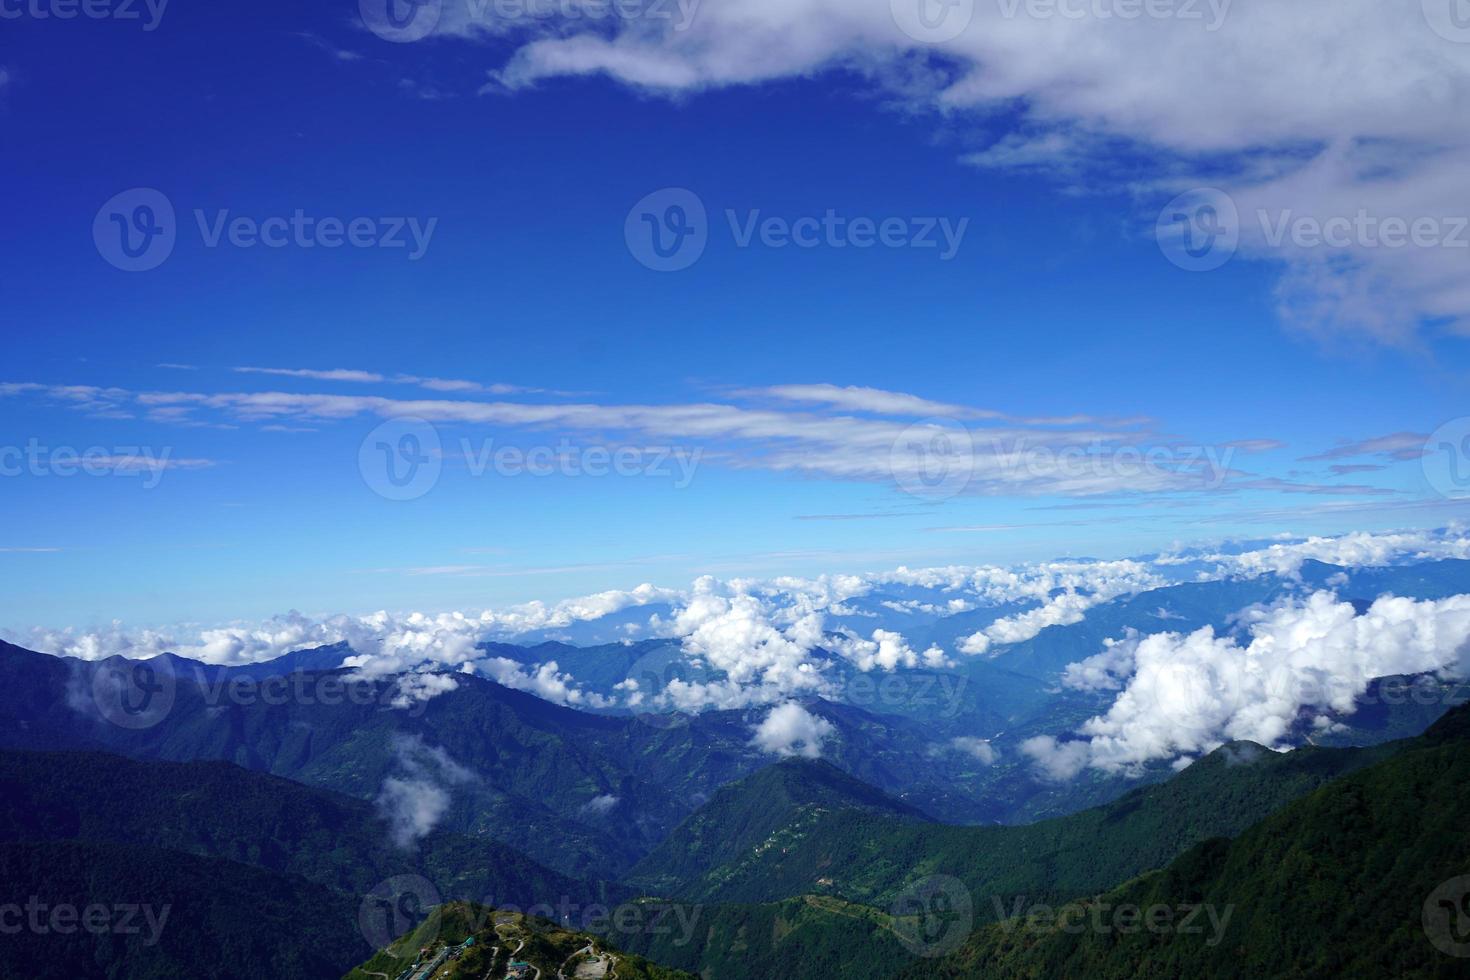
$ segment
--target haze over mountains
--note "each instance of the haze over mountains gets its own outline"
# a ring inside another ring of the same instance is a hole
[[[1432,535],[1329,539],[1110,563],[1077,560],[1011,572],[944,569],[815,582],[699,583],[689,594],[570,620],[559,640],[544,632],[451,645],[437,626],[409,616],[402,634],[310,645],[258,662],[209,663],[170,653],[111,657],[73,636],[93,660],[0,644],[0,797],[4,802],[0,847],[20,878],[76,889],[79,860],[124,890],[135,854],[161,852],[178,901],[196,903],[189,876],[274,876],[286,905],[236,913],[280,933],[282,910],[311,919],[318,931],[284,938],[268,959],[279,976],[327,976],[361,962],[441,902],[468,900],[589,935],[588,908],[679,909],[702,916],[698,930],[601,934],[607,947],[712,978],[813,975],[835,965],[855,976],[885,976],[934,959],[956,975],[1024,976],[1032,956],[1075,958],[1123,972],[1156,955],[1220,972],[1229,962],[1179,948],[1016,947],[992,898],[1058,905],[1083,901],[1181,859],[1196,862],[1147,894],[1167,898],[1187,873],[1237,906],[1248,898],[1213,869],[1248,860],[1219,845],[1278,813],[1294,829],[1292,804],[1413,753],[1415,737],[1469,695],[1464,666],[1470,626],[1468,542],[1452,528]],[[1463,811],[1462,793],[1411,777],[1436,819]],[[133,975],[165,975],[184,953],[155,945]],[[1460,729],[1438,725],[1445,766],[1461,764]],[[67,956],[101,965],[133,952],[104,945]],[[945,930],[966,923],[954,942],[918,942],[912,928]],[[675,710],[691,691],[739,703]],[[361,918],[383,902],[395,913],[365,934]],[[32,946],[9,946],[12,966],[34,963]],[[1399,824],[1386,831],[1420,840],[1427,831]],[[218,975],[256,975],[222,958]],[[1435,853],[1435,869],[1464,858]],[[1403,948],[1404,963],[1431,962]]]

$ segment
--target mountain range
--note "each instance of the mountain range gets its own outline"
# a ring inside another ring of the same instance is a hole
[[[482,643],[480,652],[529,669],[555,663],[589,696],[566,705],[468,671],[359,671],[346,644],[304,648],[265,663],[221,667],[173,655],[81,661],[0,644],[0,863],[20,894],[64,897],[64,905],[151,906],[158,933],[78,930],[0,944],[4,975],[166,977],[188,969],[214,976],[396,976],[453,947],[437,967],[453,976],[508,970],[512,942],[539,971],[616,968],[617,975],[738,980],[780,976],[1452,976],[1459,918],[1431,936],[1434,890],[1470,871],[1452,829],[1470,815],[1464,769],[1470,728],[1464,683],[1439,674],[1376,677],[1352,707],[1292,725],[1275,747],[1237,739],[1175,766],[1161,760],[1059,780],[1037,770],[1021,747],[1034,736],[1066,737],[1114,695],[1059,685],[1062,672],[1128,631],[1237,630],[1240,609],[1261,609],[1330,582],[1361,616],[1384,591],[1430,599],[1470,592],[1470,562],[1436,562],[1358,571],[1308,562],[1298,574],[1178,584],[1094,604],[1081,617],[951,667],[906,669],[883,698],[845,682],[845,701],[813,696],[790,701],[821,738],[775,752],[755,737],[772,713],[764,705],[683,713],[633,710],[613,698],[631,676],[648,692],[689,675],[677,641],[658,638],[578,647],[548,636]],[[1214,944],[1179,929],[1056,928],[1128,908],[1212,911]],[[993,608],[930,618],[927,636],[956,636],[1002,614]],[[848,610],[906,617],[916,592],[897,590]],[[863,674],[834,653],[832,673]]]

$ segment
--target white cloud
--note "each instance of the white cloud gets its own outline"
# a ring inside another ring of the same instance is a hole
[[[1236,554],[1216,553],[1192,557],[1164,556],[1154,562],[1161,567],[1195,560],[1216,563],[1219,567],[1212,577],[1239,575],[1251,577],[1269,573],[1295,578],[1299,576],[1302,565],[1309,560],[1355,568],[1383,566],[1402,560],[1428,560],[1452,558],[1470,558],[1470,540],[1457,525],[1445,531],[1355,532],[1333,537],[1311,537],[1301,541],[1288,541]]]
[[[259,374],[316,380],[365,383],[383,382],[387,379],[379,373],[350,369],[308,369],[274,368],[241,366],[234,368],[235,373],[250,374]]]
[[[1215,492],[1236,474],[1229,466],[1236,449],[1226,445],[1181,448],[1180,440],[1137,427],[1140,419],[1100,420],[1085,416],[1053,419],[973,420],[993,413],[963,408],[973,418],[966,426],[948,417],[914,421],[831,413],[842,400],[924,403],[918,396],[826,385],[790,386],[786,389],[822,389],[822,397],[805,400],[829,411],[709,403],[645,405],[391,398],[375,395],[285,392],[135,392],[119,389],[13,383],[0,385],[0,396],[38,396],[90,413],[141,414],[151,421],[172,425],[312,426],[349,420],[415,418],[437,425],[557,430],[606,442],[612,434],[633,444],[664,446],[717,459],[731,467],[890,485],[923,497],[938,472],[944,492],[978,495],[1092,495],[1120,492]],[[247,370],[294,376],[347,376],[416,383],[434,380],[336,369],[324,372],[273,368]],[[439,380],[439,386],[462,384]]]
[[[493,70],[487,91],[514,90],[554,76],[599,74],[669,96],[839,71],[832,76],[944,114],[950,127],[970,122],[975,134],[994,134],[991,145],[966,157],[977,166],[1047,173],[1074,189],[1159,190],[1152,211],[1183,186],[1221,184],[1235,197],[1242,215],[1241,242],[1247,254],[1282,263],[1282,317],[1307,329],[1351,332],[1389,341],[1406,340],[1421,318],[1447,317],[1463,325],[1470,306],[1461,249],[1362,247],[1331,249],[1272,244],[1255,211],[1352,218],[1360,211],[1406,219],[1463,215],[1463,175],[1470,166],[1470,124],[1461,108],[1470,85],[1470,45],[1450,41],[1430,26],[1442,9],[1446,26],[1453,1],[1384,3],[1379,0],[1297,0],[1291,3],[1162,3],[1164,16],[1119,17],[1116,4],[975,3],[973,17],[952,39],[926,44],[900,30],[887,0],[727,0],[699,5],[691,18],[594,22],[584,17],[528,23],[526,18],[472,21],[466,11],[446,9],[443,31],[520,41],[510,58]],[[1143,172],[1120,169],[1119,159],[1151,161]],[[998,133],[992,117],[1004,114],[1021,122]],[[1159,79],[1188,79],[1187,93]],[[971,9],[958,3],[947,8],[953,17]]]
[[[408,848],[432,830],[449,807],[451,799],[448,787],[472,781],[474,774],[453,760],[443,748],[426,745],[420,736],[397,735],[392,744],[395,761],[403,774],[385,777],[375,801],[379,811],[389,823],[390,835],[399,847]]]
[[[763,752],[784,757],[799,756],[812,759],[821,757],[822,743],[835,734],[835,727],[828,720],[812,715],[795,702],[788,702],[772,708],[768,715],[755,729],[751,744]]]
[[[570,674],[562,672],[556,660],[534,665],[523,665],[502,657],[493,657],[476,661],[466,666],[504,686],[529,692],[547,701],[570,706],[609,707],[614,702],[596,693],[583,691]]]
[[[829,636],[825,644],[850,660],[859,670],[866,672],[876,669],[891,672],[901,667],[911,669],[922,666],[938,669],[953,665],[939,646],[932,646],[921,653],[914,651],[902,635],[885,629],[875,629],[870,640],[864,640],[847,630],[837,636]]]
[[[94,661],[118,654],[141,660],[167,651],[217,665],[263,662],[296,650],[343,642],[353,650],[344,663],[374,677],[404,674],[399,694],[405,707],[454,688],[453,670],[473,673],[560,704],[578,707],[695,711],[770,705],[808,697],[842,698],[842,667],[865,672],[944,668],[954,652],[934,645],[920,651],[899,631],[878,624],[866,637],[832,618],[853,616],[858,600],[878,592],[876,605],[943,616],[996,606],[1028,605],[959,641],[960,652],[996,654],[1003,646],[1028,640],[1048,626],[1080,621],[1098,603],[1176,582],[1271,574],[1294,577],[1309,557],[1353,567],[1378,566],[1437,557],[1470,557],[1470,538],[1459,526],[1437,532],[1394,532],[1278,542],[1243,552],[1180,553],[1155,560],[1057,561],[1011,567],[951,566],[862,574],[722,580],[706,575],[684,590],[645,585],[551,603],[535,602],[498,610],[311,618],[294,612],[254,625],[131,629],[116,622],[99,630],[37,629],[22,633],[0,630],[3,638],[35,650]],[[555,662],[531,665],[485,654],[479,645],[486,640],[514,640],[523,633],[588,621],[657,603],[672,610],[620,625],[630,638],[673,638],[689,671],[677,670],[662,690],[641,687],[635,678],[616,686],[613,699],[589,690]],[[1128,671],[1112,667],[1107,658],[1132,658],[1132,647],[1117,643],[1067,671],[1068,684],[1093,690],[1120,690]],[[881,591],[894,586],[928,593],[892,603]],[[1161,609],[1156,615],[1163,626],[1173,614]]]
[[[1281,747],[1298,721],[1332,722],[1328,713],[1351,714],[1373,678],[1438,671],[1463,677],[1470,634],[1470,594],[1430,602],[1393,597],[1379,598],[1363,616],[1328,591],[1310,595],[1244,611],[1239,619],[1251,636],[1248,643],[1206,628],[1190,633],[1133,634],[1109,645],[1101,654],[1068,668],[1063,683],[1078,690],[1119,690],[1108,712],[1088,720],[1079,730],[1083,741],[1029,740],[1022,750],[1054,778],[1065,778],[1087,765],[1106,771],[1130,771],[1146,762],[1207,752],[1232,739]]]
[[[1145,563],[1129,560],[1106,562],[1046,563],[1019,574],[993,576],[986,584],[991,594],[1005,597],[1002,601],[1036,597],[1042,602],[1038,607],[998,620],[961,641],[959,650],[974,655],[989,653],[993,646],[1020,643],[1033,638],[1047,627],[1081,622],[1087,611],[1097,605],[1121,596],[1163,586],[1167,582]]]

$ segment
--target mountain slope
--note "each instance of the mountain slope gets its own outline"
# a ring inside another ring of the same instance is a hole
[[[1462,708],[1447,716],[1402,753],[1328,785],[1263,820],[1233,840],[1215,839],[1198,845],[1165,868],[1069,909],[1073,923],[1126,906],[1178,909],[1191,905],[1212,909],[1221,927],[1197,935],[1178,929],[1065,929],[1025,919],[983,929],[947,960],[908,971],[906,977],[1042,978],[1056,976],[1245,978],[1271,976],[1311,978],[1366,977],[1462,977],[1470,950],[1464,930],[1470,859],[1463,833],[1470,816],[1470,711]]]
[[[393,875],[424,875],[444,897],[486,898],[529,904],[562,894],[579,901],[616,900],[622,893],[615,887],[592,885],[561,875],[488,838],[433,831],[411,848],[396,846],[389,825],[369,803],[222,763],[141,762],[107,754],[80,752],[0,752],[0,842],[75,840],[102,844],[143,845],[205,857],[223,858],[277,872],[297,874],[313,882],[351,894],[363,894]]]
[[[897,818],[892,810],[835,799],[804,807],[773,791],[768,770],[724,789],[633,870],[629,882],[685,901],[745,903],[775,901],[807,893],[832,894],[854,902],[887,905],[911,882],[936,873],[956,877],[978,897],[1024,893],[1052,899],[1086,895],[1163,864],[1193,844],[1210,837],[1234,835],[1272,811],[1343,774],[1393,754],[1401,745],[1359,749],[1304,748],[1280,755],[1249,743],[1233,743],[1207,756],[1165,783],[1134,790],[1115,802],[1071,815],[1025,826],[960,827]],[[862,799],[848,788],[846,801]]]
[[[830,814],[848,810],[881,815],[898,820],[929,820],[920,810],[891,798],[822,760],[790,759],[768,767],[722,789],[631,871],[625,881],[652,894],[681,894],[687,884],[703,878],[725,879],[742,875],[741,864],[756,856],[798,845],[809,827]]]
[[[20,917],[7,916],[7,932],[0,941],[0,977],[65,977],[69,980],[158,980],[198,976],[246,980],[267,976],[287,980],[323,980],[340,975],[368,949],[357,928],[357,901],[293,875],[284,875],[225,861],[197,857],[136,845],[54,841],[34,843],[0,843],[0,878]]]
[[[621,980],[695,980],[690,974],[667,968],[621,951],[607,941],[606,930],[582,931],[514,911],[460,902],[435,907],[421,924],[347,974],[345,980],[366,980],[370,977],[397,977],[416,965],[431,967],[435,980],[479,980],[483,977],[504,976],[511,961],[527,964],[541,977],[563,976],[568,969],[575,976],[579,965],[601,966]],[[589,975],[604,976],[595,970]]]

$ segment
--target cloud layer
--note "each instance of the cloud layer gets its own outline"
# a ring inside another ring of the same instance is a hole
[[[1089,720],[1078,730],[1083,740],[1063,741],[1044,735],[1024,742],[1021,749],[1051,778],[1068,779],[1088,766],[1108,772],[1129,771],[1154,760],[1195,756],[1232,740],[1249,740],[1272,747],[1285,746],[1287,735],[1300,726],[1330,727],[1334,715],[1350,715],[1374,678],[1436,671],[1463,678],[1470,635],[1470,594],[1430,602],[1391,597],[1380,598],[1362,615],[1331,592],[1321,591],[1269,607],[1246,609],[1239,618],[1249,640],[1205,628],[1192,633],[1135,634],[1112,641],[1103,652],[1067,668],[1063,686],[1084,691],[1119,691],[1107,712]]]
[[[265,661],[296,650],[344,642],[353,650],[345,664],[373,677],[411,672],[398,686],[405,706],[454,688],[456,673],[473,673],[562,705],[659,711],[772,705],[803,697],[841,698],[844,672],[886,674],[915,669],[948,669],[969,656],[995,654],[1052,626],[1076,622],[1100,602],[1177,582],[1277,575],[1290,580],[1310,558],[1354,568],[1470,555],[1470,537],[1458,527],[1442,531],[1396,532],[1284,541],[1233,550],[1209,549],[1133,560],[1047,562],[1014,567],[954,566],[765,580],[699,578],[685,591],[646,585],[553,603],[534,602],[499,610],[310,618],[294,612],[260,624],[132,630],[117,622],[102,630],[40,629],[0,636],[31,649],[94,661],[118,654],[141,660],[167,651],[212,664],[231,665]],[[662,691],[647,690],[636,675],[609,694],[590,691],[556,662],[527,665],[482,650],[485,640],[511,641],[528,632],[596,621],[614,613],[622,614],[615,633],[627,641],[662,638],[677,641],[673,662],[655,665],[666,681]],[[979,609],[1003,607],[1007,613],[952,647],[916,647],[895,624],[920,615],[934,620]],[[1129,646],[1118,645],[1075,669],[1068,681],[1084,687],[1085,678],[1119,679],[1105,668]],[[894,601],[894,589],[920,596]]]

